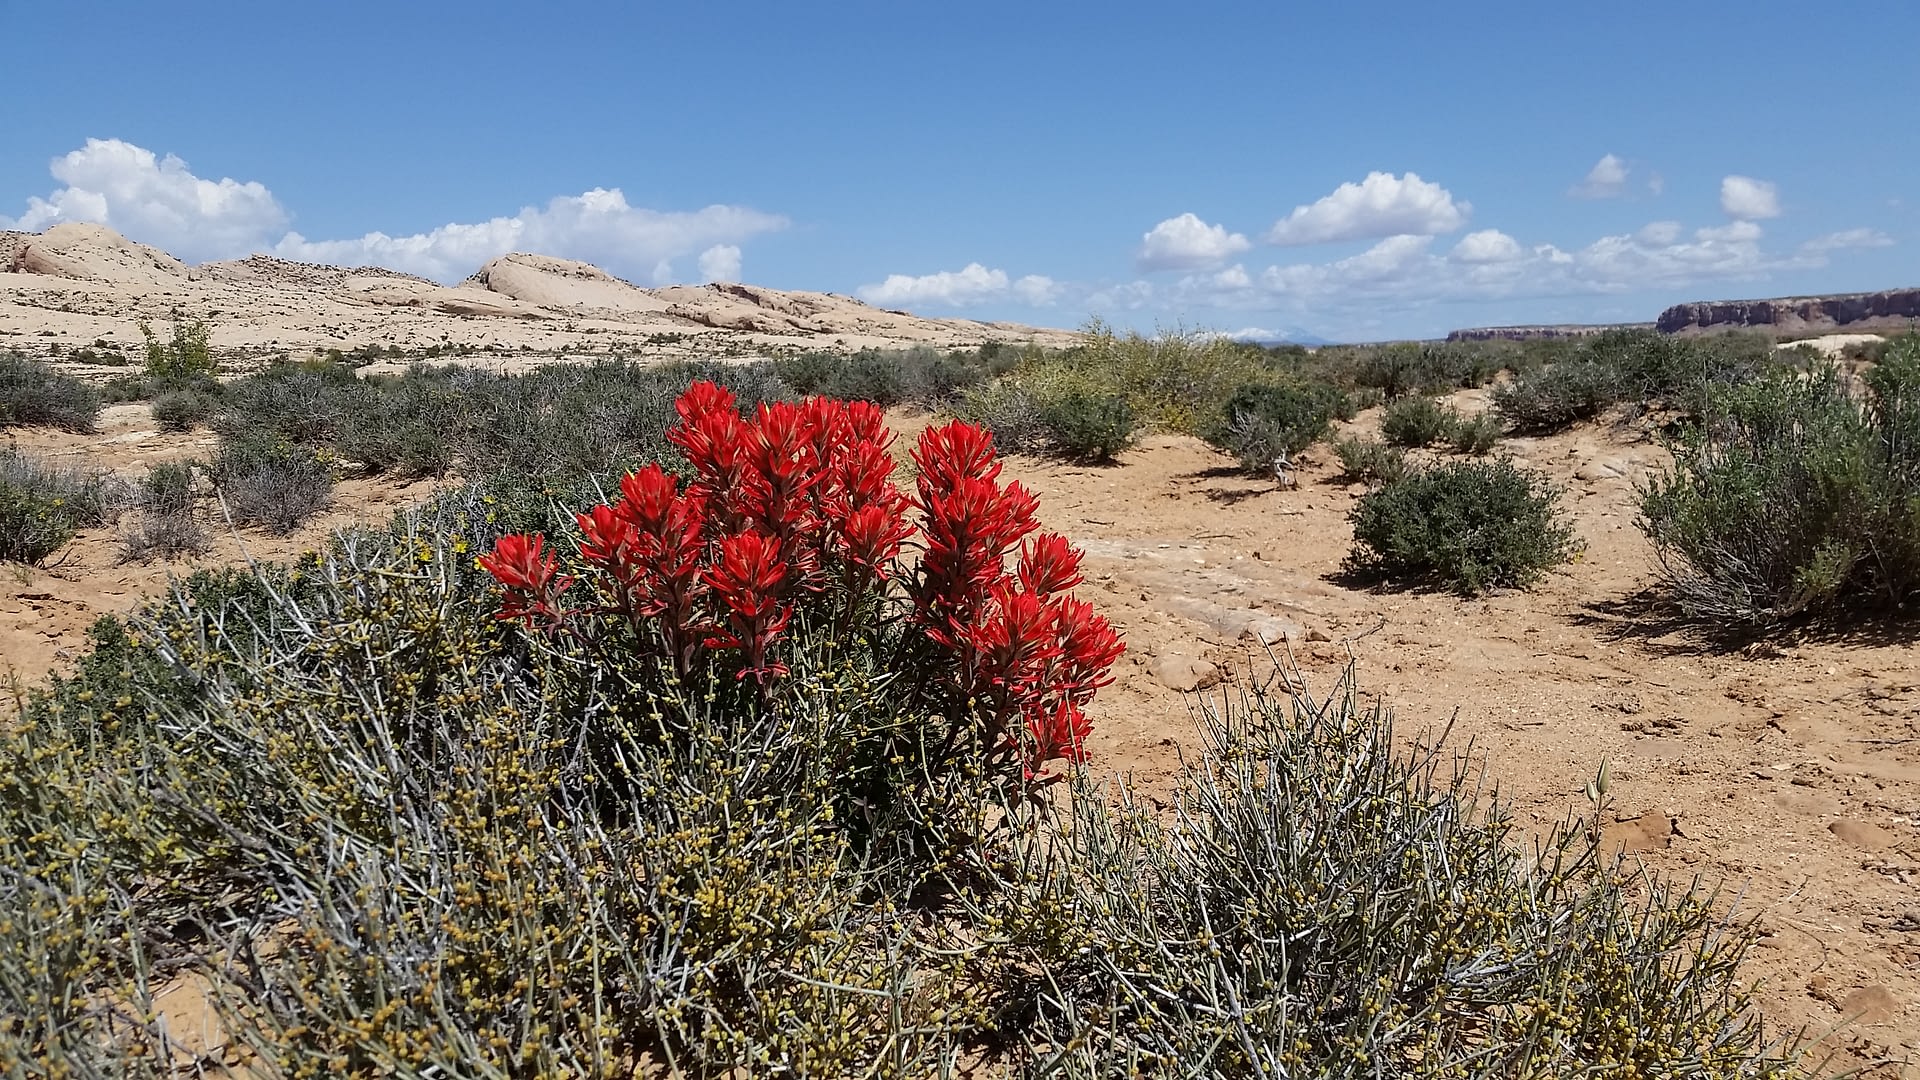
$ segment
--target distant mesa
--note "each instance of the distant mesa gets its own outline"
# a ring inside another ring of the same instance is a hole
[[[1686,303],[1670,307],[1660,315],[1655,325],[1665,333],[1684,334],[1754,328],[1789,334],[1818,333],[1840,330],[1902,329],[1920,318],[1920,289],[1908,288],[1860,293],[1753,300]]]
[[[1454,330],[1448,334],[1446,340],[1451,342],[1495,340],[1549,340],[1587,337],[1618,329],[1648,329],[1653,327],[1653,323],[1626,323],[1622,324],[1550,324],[1485,327]]]

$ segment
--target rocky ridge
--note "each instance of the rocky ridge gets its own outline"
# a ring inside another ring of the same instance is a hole
[[[455,286],[379,267],[352,268],[300,263],[262,254],[194,266],[98,225],[67,223],[40,233],[0,232],[0,348],[58,355],[101,340],[111,345],[138,343],[137,322],[166,319],[172,312],[211,320],[215,348],[240,356],[391,345],[406,350],[433,346],[504,354],[640,354],[690,358],[768,355],[791,348],[958,347],[992,342],[1067,345],[1078,339],[1074,332],[958,319],[934,319],[878,309],[850,297],[729,283],[645,289],[586,263],[518,252],[493,259]]]
[[[1758,328],[1780,333],[1816,333],[1835,330],[1900,329],[1920,319],[1920,287],[1851,294],[1687,303],[1670,307],[1660,315],[1654,326],[1665,333],[1695,333],[1722,330]]]
[[[1652,323],[1628,323],[1624,324],[1557,324],[1523,325],[1470,328],[1451,331],[1445,339],[1450,342],[1494,340],[1524,340],[1557,339],[1588,337],[1616,329],[1643,329],[1652,327]]]

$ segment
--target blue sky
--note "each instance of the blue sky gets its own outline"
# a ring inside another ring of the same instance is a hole
[[[464,3],[0,3],[0,25],[12,42],[0,118],[0,229],[97,219],[194,262],[266,251],[313,261],[385,264],[455,281],[506,249],[588,259],[641,284],[723,279],[850,294],[922,313],[1073,326],[1096,314],[1124,327],[1300,331],[1340,341],[1420,336],[1488,323],[1643,320],[1679,300],[1920,286],[1920,140],[1909,129],[1920,101],[1920,3],[1685,3],[1062,4]]]

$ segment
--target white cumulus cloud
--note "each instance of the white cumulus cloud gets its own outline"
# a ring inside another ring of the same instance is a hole
[[[1720,195],[1721,208],[1729,217],[1742,220],[1772,219],[1779,216],[1781,212],[1778,197],[1777,185],[1771,182],[1738,175],[1728,175],[1722,179]]]
[[[1608,198],[1617,196],[1623,193],[1630,171],[1626,163],[1614,154],[1608,153],[1595,164],[1583,181],[1570,189],[1569,194],[1583,198]]]
[[[619,189],[596,188],[577,196],[558,196],[543,207],[524,207],[517,215],[469,224],[447,224],[427,232],[395,237],[379,231],[346,240],[312,241],[291,232],[273,247],[273,253],[289,259],[336,264],[371,264],[404,270],[439,280],[453,280],[471,272],[487,260],[514,250],[587,261],[622,274],[646,275],[661,283],[672,280],[671,259],[733,245],[757,235],[786,227],[786,218],[742,207],[716,204],[696,211],[661,211],[631,206]]]
[[[161,155],[122,140],[89,139],[83,147],[53,160],[49,169],[63,186],[44,197],[31,198],[19,219],[0,218],[0,228],[39,230],[64,221],[96,222],[193,262],[243,256],[260,250],[300,261],[379,265],[446,281],[459,280],[492,258],[515,250],[593,262],[617,273],[671,281],[673,259],[713,252],[788,226],[787,218],[740,206],[714,205],[692,211],[662,211],[629,205],[619,188],[598,188],[481,222],[446,224],[424,232],[400,235],[376,231],[355,238],[313,240],[286,229],[290,215],[261,182],[199,178],[177,155]]]
[[[1144,234],[1136,258],[1136,265],[1142,271],[1203,268],[1217,265],[1250,248],[1252,243],[1243,235],[1229,232],[1224,226],[1208,224],[1189,211],[1163,221]]]
[[[1802,252],[1821,254],[1838,250],[1886,247],[1894,245],[1893,239],[1881,231],[1869,228],[1856,228],[1827,234],[1809,240],[1800,245]]]
[[[1287,217],[1277,221],[1264,237],[1268,243],[1278,245],[1301,245],[1405,235],[1430,236],[1455,231],[1465,224],[1472,210],[1468,203],[1456,202],[1449,191],[1410,172],[1398,177],[1386,172],[1372,172],[1360,183],[1349,182],[1310,205],[1297,206]]]
[[[717,244],[702,252],[698,261],[700,274],[707,282],[737,282],[741,281],[742,256],[741,249],[735,244]]]
[[[194,175],[185,161],[175,155],[157,156],[152,151],[118,139],[88,139],[83,147],[50,161],[50,172],[63,186],[44,197],[31,197],[24,215],[11,221],[0,216],[0,227],[35,232],[63,222],[95,222],[192,261],[245,253],[286,224],[288,215],[264,184],[227,179],[211,180]]]
[[[891,274],[883,282],[860,286],[855,293],[868,303],[887,308],[946,307],[955,309],[1008,298],[1030,307],[1046,307],[1058,303],[1066,288],[1062,284],[1042,275],[1026,275],[1014,280],[1004,270],[973,262],[958,271],[945,271],[919,276]]]
[[[1524,257],[1524,252],[1516,240],[1497,229],[1485,229],[1466,234],[1452,249],[1451,257],[1458,262],[1477,264],[1507,262]]]

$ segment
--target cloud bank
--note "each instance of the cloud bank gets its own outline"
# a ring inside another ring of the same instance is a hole
[[[65,185],[47,196],[30,199],[25,214],[12,221],[0,217],[0,227],[37,231],[64,221],[94,222],[194,262],[265,252],[300,261],[352,265],[375,264],[444,281],[459,280],[490,259],[515,250],[588,261],[630,277],[671,278],[673,259],[698,255],[701,270],[710,280],[738,277],[741,242],[788,226],[786,217],[739,206],[717,204],[693,211],[667,211],[631,206],[619,188],[597,188],[481,222],[444,224],[428,231],[396,236],[376,231],[354,238],[312,240],[286,228],[291,217],[263,184],[223,178],[216,181],[195,176],[185,161],[115,139],[89,139],[85,146],[51,162],[53,177]]]

